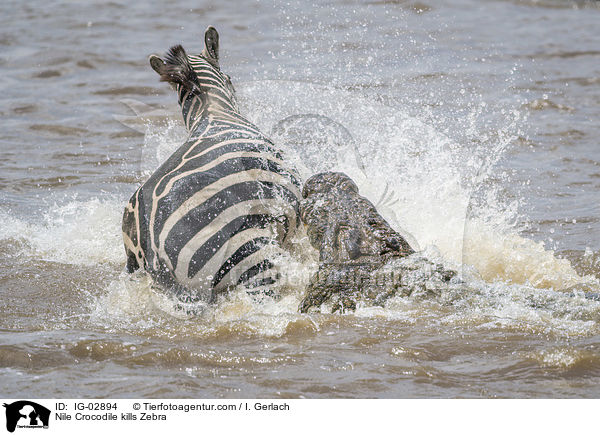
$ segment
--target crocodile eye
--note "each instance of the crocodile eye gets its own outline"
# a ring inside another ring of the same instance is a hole
[[[357,188],[353,181],[352,181],[348,179],[344,179],[339,185],[341,190],[346,191],[348,191],[357,192]]]

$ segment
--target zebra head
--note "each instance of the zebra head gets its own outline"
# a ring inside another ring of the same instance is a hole
[[[178,94],[178,101],[181,106],[185,124],[189,131],[193,130],[200,120],[211,111],[230,111],[238,113],[238,108],[234,89],[229,76],[221,72],[219,64],[219,35],[214,27],[209,26],[205,32],[205,46],[200,55],[188,55],[181,45],[174,45],[166,54],[164,58],[152,54],[149,58],[150,65],[160,76],[160,81],[165,81],[172,85]]]

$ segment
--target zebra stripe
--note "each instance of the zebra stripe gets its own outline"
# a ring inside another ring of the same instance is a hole
[[[228,76],[221,72],[218,63],[218,33],[210,26],[205,35],[206,46],[201,55],[188,56],[181,46],[172,47],[164,60],[152,55],[149,61],[162,80],[175,85],[185,124],[189,132],[188,140],[164,162],[133,195],[124,212],[123,230],[128,272],[143,267],[160,283],[171,288],[182,300],[191,301],[201,298],[211,298],[233,285],[254,283],[262,284],[273,282],[277,275],[268,256],[268,251],[287,246],[299,224],[298,210],[301,186],[294,171],[286,165],[284,155],[258,128],[239,113],[234,89]]]

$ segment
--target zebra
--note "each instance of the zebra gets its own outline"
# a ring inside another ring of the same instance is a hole
[[[188,55],[180,44],[171,47],[163,59],[151,54],[149,61],[153,70],[176,90],[185,125],[189,133],[187,140],[133,194],[124,211],[122,226],[128,273],[144,268],[157,283],[184,303],[211,302],[232,287],[240,284],[259,285],[274,283],[278,276],[269,255],[273,250],[290,248],[292,239],[300,225],[299,208],[301,184],[296,170],[286,165],[282,151],[251,122],[240,114],[234,88],[229,76],[221,72],[219,64],[219,35],[214,27],[208,26],[204,36],[205,47],[200,55]]]

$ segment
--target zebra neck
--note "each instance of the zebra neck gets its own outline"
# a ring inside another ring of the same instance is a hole
[[[248,125],[249,123],[244,116],[243,116],[236,110],[232,110],[228,108],[224,108],[220,106],[212,106],[211,104],[207,111],[210,117],[213,122],[220,122],[222,121],[230,123],[236,123],[242,125]]]
[[[180,100],[179,102],[181,107],[184,123],[188,131],[191,132],[195,129],[198,123],[202,118],[207,116],[207,112],[206,95],[189,92],[186,92],[180,95]]]
[[[240,120],[244,123],[248,122],[232,107],[225,107],[219,102],[215,102],[211,100],[209,95],[205,94],[198,95],[190,93],[182,95],[183,99],[181,103],[182,113],[185,126],[190,134],[194,134],[198,129],[199,125],[204,124],[203,120],[210,119],[214,121],[223,120],[227,121]]]

